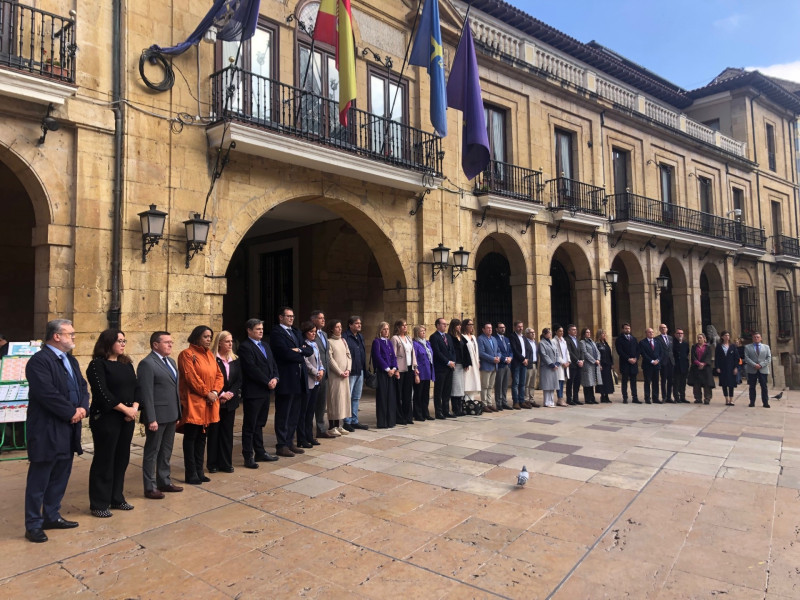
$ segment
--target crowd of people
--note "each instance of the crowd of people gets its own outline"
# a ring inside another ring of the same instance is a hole
[[[47,542],[45,530],[76,528],[79,523],[62,518],[60,508],[75,454],[81,454],[81,423],[87,416],[95,448],[89,476],[90,512],[97,518],[111,518],[114,511],[133,511],[123,492],[135,424],[138,418],[145,430],[142,470],[144,497],[157,501],[184,489],[172,481],[170,464],[176,431],[183,433],[184,481],[195,486],[210,481],[208,474],[233,471],[234,426],[237,407],[243,406],[241,446],[244,468],[257,469],[260,463],[290,458],[320,444],[319,439],[340,437],[369,426],[359,421],[359,405],[364,385],[375,388],[376,422],[378,429],[485,412],[608,403],[615,390],[614,356],[605,331],[577,330],[575,325],[542,329],[537,343],[535,330],[516,320],[508,335],[504,323],[483,323],[477,336],[473,319],[437,319],[430,337],[424,325],[414,326],[410,336],[407,321],[381,322],[367,352],[360,316],[328,321],[319,309],[297,328],[293,309],[283,306],[265,344],[263,320],[251,319],[245,323],[246,335],[235,353],[233,334],[203,325],[194,328],[176,361],[172,358],[173,340],[168,331],[155,331],[150,338],[150,352],[134,370],[123,331],[109,329],[99,334],[84,378],[73,355],[75,331],[70,320],[56,319],[47,324],[45,344],[28,362],[26,372],[30,387],[27,421],[29,467],[25,498],[26,538],[33,542]],[[715,374],[727,405],[734,405],[733,391],[746,373],[751,407],[755,405],[756,387],[760,387],[763,406],[769,408],[767,382],[772,354],[757,331],[749,345],[731,343],[730,332],[723,331],[714,351],[702,333],[690,348],[680,328],[672,337],[664,323],[637,341],[626,322],[615,341],[623,403],[640,404],[636,379],[642,366],[645,404],[684,403],[687,384],[691,386],[695,404],[710,404]],[[265,449],[263,432],[274,395],[275,453]],[[533,399],[536,387],[542,389],[542,404]],[[432,387],[434,411],[429,412]]]

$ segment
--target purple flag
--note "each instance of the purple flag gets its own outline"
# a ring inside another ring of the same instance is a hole
[[[463,112],[462,152],[462,168],[468,179],[473,179],[486,168],[490,160],[490,150],[480,86],[478,67],[470,25],[467,17],[462,35],[452,66],[447,85],[448,106]]]

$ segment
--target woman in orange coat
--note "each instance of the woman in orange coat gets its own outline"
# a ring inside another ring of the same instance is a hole
[[[179,390],[182,412],[181,421],[184,426],[183,452],[186,475],[185,481],[190,484],[200,484],[211,480],[205,476],[203,466],[205,449],[206,431],[208,424],[219,422],[219,397],[224,385],[224,378],[210,349],[213,332],[208,326],[199,326],[194,328],[188,339],[190,346],[181,352],[178,358]]]

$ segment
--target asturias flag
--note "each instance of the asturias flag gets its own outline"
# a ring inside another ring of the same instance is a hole
[[[481,93],[477,61],[469,21],[467,17],[462,35],[452,66],[447,86],[448,106],[463,112],[462,152],[462,168],[468,179],[472,179],[484,170],[490,161],[490,151],[483,104]]]
[[[447,93],[445,81],[442,43],[440,26],[438,0],[426,0],[422,13],[420,24],[415,37],[414,44],[409,60],[409,64],[427,67],[430,78],[430,103],[431,123],[439,136],[443,137],[447,135],[447,121],[446,117],[447,101]]]
[[[179,55],[192,46],[200,42],[206,32],[213,26],[218,28],[217,39],[225,41],[244,41],[254,36],[259,14],[260,0],[215,0],[214,4],[198,26],[186,40],[172,47],[162,48],[157,45],[150,46],[152,50],[168,55]]]
[[[347,114],[351,104],[356,97],[355,58],[355,49],[352,23],[351,0],[321,0],[313,35],[316,40],[336,47],[336,64],[339,75],[339,120],[342,125],[347,125]]]

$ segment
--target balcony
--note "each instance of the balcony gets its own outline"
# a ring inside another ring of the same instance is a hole
[[[782,235],[775,235],[773,238],[773,253],[777,262],[781,262],[795,264],[800,262],[800,244],[797,239]]]
[[[487,168],[475,178],[474,194],[478,197],[481,208],[489,208],[527,216],[539,214],[538,207],[541,203],[541,172],[503,162],[491,160]]]
[[[614,233],[625,231],[697,245],[701,245],[759,255],[764,254],[766,239],[763,230],[743,225],[740,221],[722,217],[630,193],[623,193],[607,196],[613,207],[611,219]]]
[[[63,104],[65,99],[75,94],[74,86],[76,65],[75,22],[74,16],[65,17],[20,4],[15,0],[0,0],[0,94],[44,104]]]
[[[213,109],[218,121],[209,127],[209,140],[214,146],[231,141],[236,142],[236,150],[314,169],[399,188],[415,191],[436,186],[441,175],[443,154],[440,137],[353,107],[348,111],[348,126],[339,125],[339,110],[337,101],[231,66],[211,75]]]

